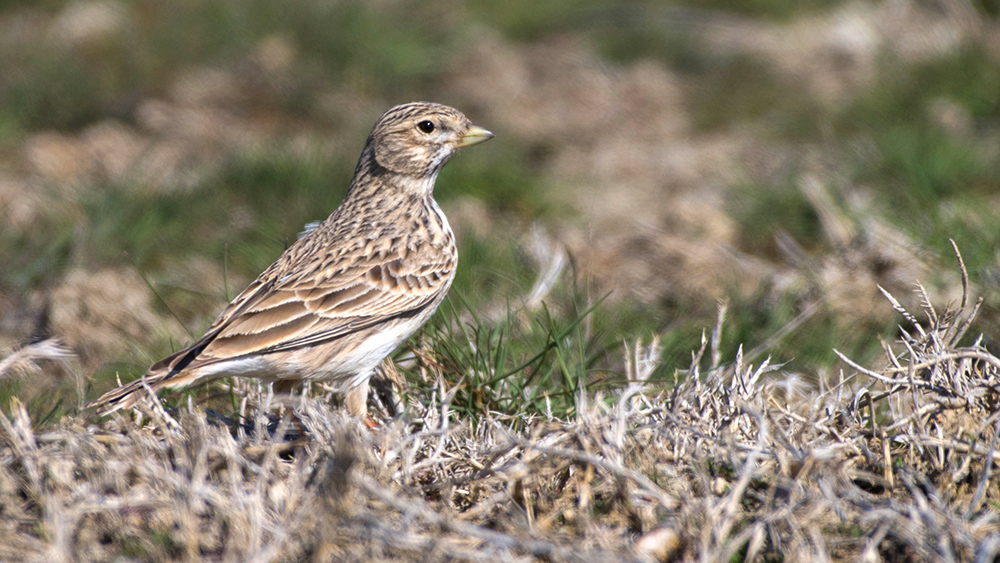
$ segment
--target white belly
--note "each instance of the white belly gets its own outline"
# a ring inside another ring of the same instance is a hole
[[[374,370],[382,360],[390,354],[422,325],[424,319],[411,319],[370,335],[352,348],[341,348],[342,342],[327,350],[321,345],[285,352],[228,360],[207,365],[200,369],[199,378],[235,376],[255,378],[270,382],[282,380],[323,381],[336,383],[345,388],[367,382]]]
[[[340,380],[357,376],[367,379],[381,361],[391,353],[417,330],[422,323],[405,322],[376,333],[370,336],[340,358],[330,361],[316,369],[312,368],[309,361],[303,358],[301,367],[304,379],[315,380]],[[313,373],[305,373],[306,369]]]

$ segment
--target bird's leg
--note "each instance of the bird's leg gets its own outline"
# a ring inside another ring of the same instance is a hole
[[[292,395],[295,388],[302,383],[300,380],[284,379],[272,382],[272,390],[275,396],[280,395]],[[289,405],[289,412],[293,429],[299,436],[305,435],[306,431],[301,419],[296,413],[290,402]]]
[[[369,386],[368,382],[368,378],[364,378],[361,382],[349,387],[344,394],[344,400],[349,414],[354,417],[362,420],[365,425],[370,429],[378,429],[378,424],[367,415],[367,399]]]
[[[377,366],[370,381],[371,390],[387,410],[390,417],[397,417],[403,412],[403,405],[399,396],[400,390],[404,388],[406,384],[405,378],[399,373],[391,357],[387,357]]]

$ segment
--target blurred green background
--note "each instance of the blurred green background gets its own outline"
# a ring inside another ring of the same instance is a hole
[[[957,303],[962,285],[949,241],[954,238],[968,265],[974,294],[987,300],[977,330],[996,343],[1000,233],[1000,33],[995,2],[723,0],[617,3],[585,0],[488,2],[277,0],[100,0],[79,2],[6,0],[0,5],[0,344],[9,349],[38,335],[57,335],[76,352],[90,399],[198,336],[228,301],[283,251],[308,222],[324,218],[339,204],[371,123],[392,104],[423,99],[454,105],[498,135],[494,141],[456,157],[441,176],[436,193],[460,240],[460,272],[449,301],[414,346],[432,351],[450,382],[466,382],[457,404],[470,412],[554,409],[571,415],[575,390],[621,384],[627,371],[623,353],[658,337],[660,361],[652,376],[668,385],[714,322],[720,301],[729,304],[721,353],[731,360],[741,342],[756,363],[768,356],[813,379],[830,376],[838,365],[834,346],[866,364],[881,356],[879,338],[893,338],[899,319],[877,290],[879,284],[915,311],[921,304],[913,283],[923,282],[937,307]],[[20,394],[42,411],[80,404],[73,386],[57,377],[0,380],[0,395]]]

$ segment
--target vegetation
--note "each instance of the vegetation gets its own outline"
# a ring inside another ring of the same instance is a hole
[[[0,424],[0,559],[409,560],[691,560],[925,559],[992,560],[997,553],[996,407],[1000,194],[995,6],[810,2],[775,0],[613,4],[588,0],[541,2],[176,1],[46,2],[0,2],[0,121]],[[334,390],[315,383],[289,402],[253,382],[229,380],[165,396],[162,407],[97,422],[78,412],[81,405],[199,335],[227,301],[277,257],[309,222],[324,218],[341,200],[365,136],[382,109],[418,98],[450,103],[498,134],[488,147],[460,155],[441,174],[436,193],[460,238],[460,268],[451,295],[427,328],[397,352],[377,381],[370,408],[383,427],[371,434],[340,415]]]

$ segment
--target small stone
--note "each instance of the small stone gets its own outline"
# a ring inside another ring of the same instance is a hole
[[[635,552],[641,557],[658,561],[667,561],[676,557],[681,546],[681,540],[679,534],[670,528],[665,527],[662,527],[651,530],[642,536],[635,542],[634,547]]]

